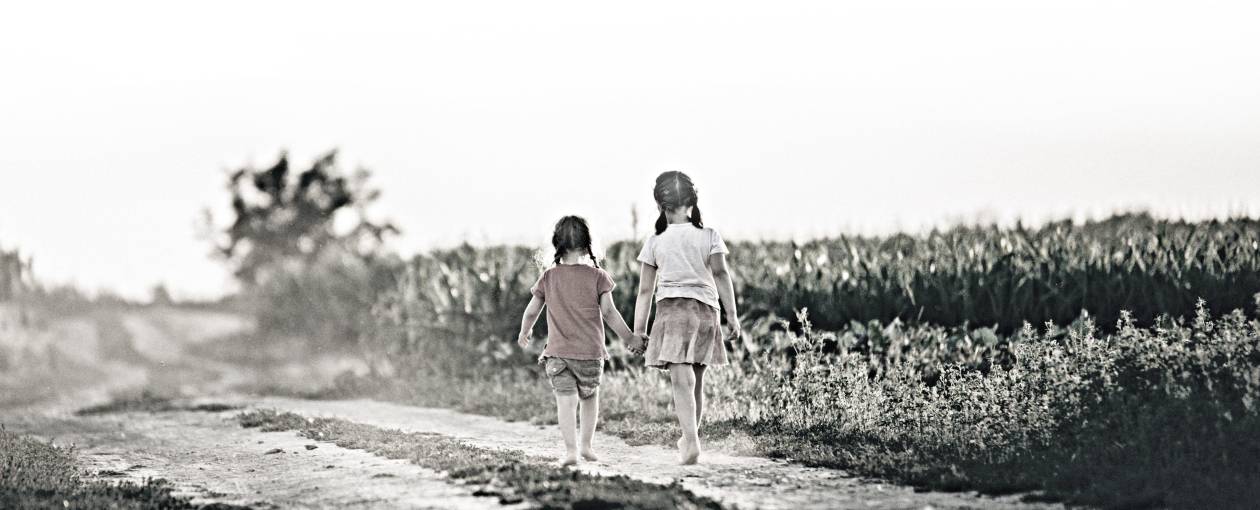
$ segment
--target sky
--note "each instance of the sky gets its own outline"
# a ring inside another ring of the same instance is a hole
[[[652,179],[663,170],[684,170],[696,180],[706,220],[730,239],[805,238],[850,233],[915,232],[960,221],[1102,217],[1114,210],[1147,209],[1163,216],[1199,218],[1260,211],[1260,8],[1243,1],[871,1],[867,2],[262,2],[24,2],[5,5],[0,26],[0,246],[33,254],[39,279],[142,298],[161,281],[179,298],[206,298],[232,291],[231,278],[196,229],[204,210],[227,223],[226,171],[270,164],[285,149],[298,168],[336,148],[345,169],[368,168],[384,194],[371,214],[393,220],[404,232],[391,246],[404,254],[460,243],[544,243],[556,218],[571,213],[585,215],[598,237],[611,241],[635,235],[630,210],[639,209],[641,237],[654,219]]]

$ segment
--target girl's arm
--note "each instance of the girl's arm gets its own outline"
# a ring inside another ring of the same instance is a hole
[[[657,281],[656,275],[657,271],[657,267],[641,262],[640,279],[638,293],[634,315],[634,334],[646,334],[647,328],[647,322],[650,314],[654,292]]]
[[[521,328],[517,342],[522,347],[527,347],[530,342],[530,335],[535,324],[541,314],[545,301],[534,294],[522,317]]]
[[[625,321],[623,317],[618,311],[612,299],[611,293],[605,293],[600,296],[601,314],[604,320],[609,326],[623,341],[627,341],[633,337],[633,333]]]
[[[742,328],[737,311],[731,272],[728,267],[725,255],[721,253],[716,253],[709,256],[709,261],[721,303],[725,311],[728,324],[731,329],[731,338],[737,340],[742,337]]]

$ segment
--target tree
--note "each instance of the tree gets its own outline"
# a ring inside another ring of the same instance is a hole
[[[367,218],[365,209],[379,197],[380,192],[366,185],[371,173],[362,168],[347,176],[337,166],[335,149],[315,160],[309,169],[293,174],[287,154],[282,153],[275,164],[265,169],[242,168],[229,174],[227,187],[231,195],[231,206],[236,219],[224,231],[216,250],[233,265],[234,275],[245,285],[255,285],[264,273],[288,261],[310,262],[333,244],[364,257],[372,257],[388,235],[399,232],[390,222],[374,223]],[[347,232],[335,231],[335,218],[341,213],[353,213],[356,217],[353,227]]]

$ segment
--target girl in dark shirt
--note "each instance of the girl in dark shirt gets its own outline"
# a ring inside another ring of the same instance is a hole
[[[545,272],[531,290],[532,298],[523,316],[518,342],[523,347],[529,346],[532,329],[545,304],[547,313],[548,341],[540,359],[556,396],[558,420],[566,451],[560,461],[562,465],[577,464],[579,452],[575,436],[575,416],[580,406],[581,443],[580,448],[581,458],[591,461],[599,460],[590,446],[598,416],[598,389],[606,357],[604,327],[605,321],[623,341],[633,354],[641,354],[646,345],[645,335],[634,335],[613,303],[611,293],[615,285],[608,273],[600,269],[591,247],[591,236],[585,220],[576,216],[566,216],[557,223],[552,240],[555,251],[555,266]],[[594,266],[585,265],[581,261],[588,256]]]

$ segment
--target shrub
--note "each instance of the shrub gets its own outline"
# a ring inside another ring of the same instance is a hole
[[[986,374],[960,361],[922,351],[884,360],[880,377],[870,377],[870,354],[848,349],[832,356],[822,352],[823,338],[805,322],[801,333],[779,332],[804,351],[791,366],[786,357],[768,353],[753,367],[761,376],[748,376],[749,366],[715,372],[714,386],[729,385],[720,413],[712,413],[733,427],[798,438],[801,444],[782,443],[769,449],[804,461],[941,488],[979,488],[986,491],[1039,490],[1075,503],[1156,505],[1183,508],[1243,506],[1260,495],[1260,323],[1235,312],[1213,320],[1203,305],[1190,322],[1161,317],[1152,328],[1141,328],[1126,314],[1111,335],[1100,335],[1087,318],[1071,328],[1038,333],[1026,326],[1010,344],[1017,361],[1008,368],[993,363]],[[923,366],[934,366],[940,375],[931,385],[923,380]]]

